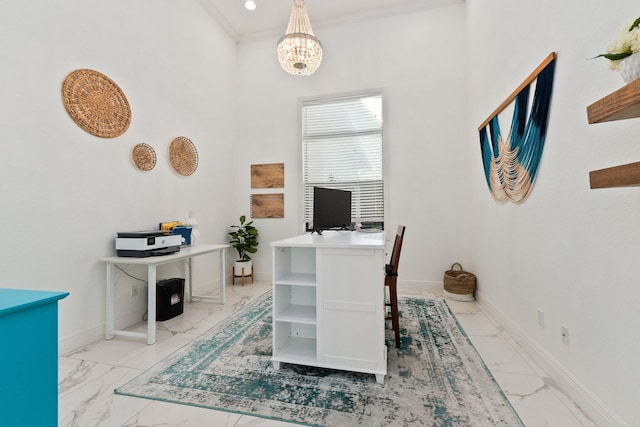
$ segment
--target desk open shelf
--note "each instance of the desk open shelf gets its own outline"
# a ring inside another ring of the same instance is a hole
[[[317,345],[315,339],[301,338],[289,338],[279,349],[277,355],[273,357],[273,360],[277,362],[283,362],[306,365],[315,365],[317,360],[316,349]]]
[[[316,323],[316,305],[305,305],[291,304],[282,308],[280,312],[275,315],[275,320],[280,321],[301,323],[312,324]]]
[[[274,249],[274,293],[273,360],[276,366],[281,362],[304,364],[316,364],[317,354],[316,302],[317,298],[316,279],[316,251],[312,248],[305,248],[279,247]]]

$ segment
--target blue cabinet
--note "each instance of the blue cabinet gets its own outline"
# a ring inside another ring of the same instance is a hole
[[[65,292],[55,292],[0,288],[0,401],[3,409],[0,413],[0,426],[15,426],[36,427],[57,426],[58,420],[58,301],[69,294]]]

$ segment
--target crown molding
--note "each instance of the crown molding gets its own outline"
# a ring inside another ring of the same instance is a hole
[[[395,16],[464,3],[466,0],[415,0],[406,2],[399,2],[391,6],[365,10],[357,13],[326,19],[315,19],[311,16],[314,30],[318,29],[335,27],[370,21],[388,17]],[[246,33],[239,33],[229,20],[216,8],[214,0],[199,0],[205,9],[215,20],[236,42],[241,43],[265,40],[270,39],[277,39],[284,34],[285,28],[272,28],[261,31]]]

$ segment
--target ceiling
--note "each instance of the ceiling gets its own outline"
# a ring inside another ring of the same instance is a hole
[[[268,38],[284,34],[287,26],[293,2],[292,0],[254,0],[257,5],[256,11],[249,11],[244,8],[244,0],[201,0],[208,11],[225,30],[236,40],[240,42]],[[444,6],[457,3],[461,3],[465,0],[305,0],[314,32],[320,28],[350,23],[369,20]]]

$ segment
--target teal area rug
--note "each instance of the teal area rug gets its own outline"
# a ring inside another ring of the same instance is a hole
[[[186,346],[115,391],[120,394],[197,406],[316,426],[523,426],[521,421],[461,328],[444,300],[407,298],[400,300],[402,348],[395,350],[392,331],[388,331],[388,373],[383,384],[377,384],[374,375],[285,364],[275,371],[270,360],[272,344],[271,326],[272,304],[270,291]]]

